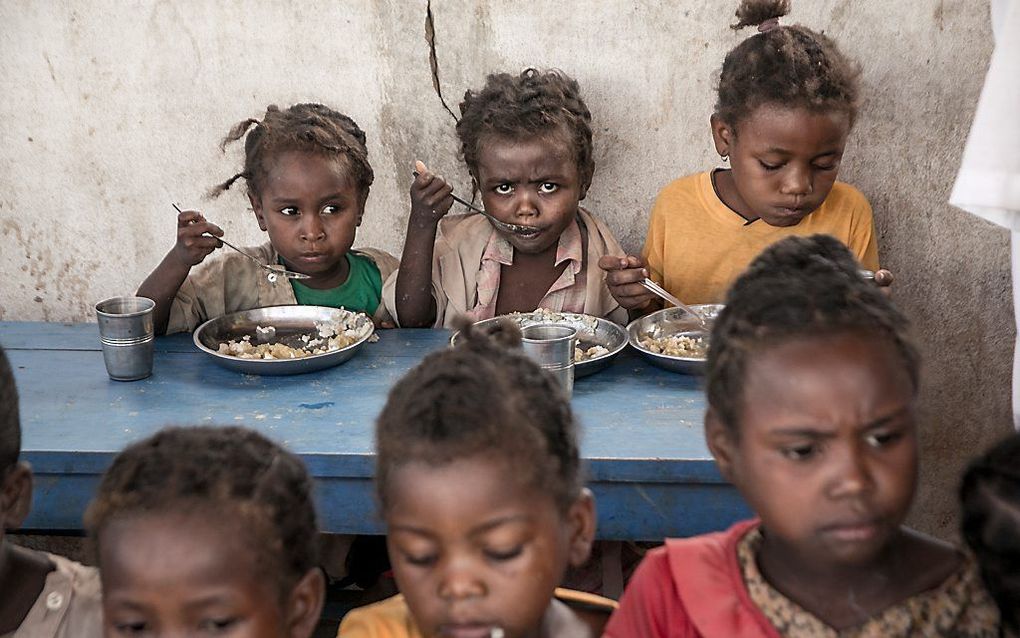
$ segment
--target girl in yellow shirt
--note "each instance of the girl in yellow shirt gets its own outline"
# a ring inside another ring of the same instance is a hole
[[[831,38],[800,25],[779,25],[779,18],[789,13],[790,0],[743,0],[736,12],[738,21],[734,29],[756,25],[758,32],[727,53],[720,76],[716,109],[710,120],[716,150],[729,167],[685,177],[672,182],[661,191],[654,206],[642,256],[604,257],[599,261],[614,297],[635,315],[654,309],[654,297],[637,282],[648,276],[687,303],[719,303],[736,276],[767,246],[789,235],[831,234],[844,242],[866,269],[879,270],[878,253],[871,207],[863,195],[851,186],[836,181],[847,140],[858,112],[860,68],[840,52]],[[882,271],[875,280],[881,284],[891,283],[891,275]]]

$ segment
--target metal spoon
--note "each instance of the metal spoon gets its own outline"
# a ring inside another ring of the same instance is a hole
[[[709,330],[708,326],[703,317],[696,311],[687,305],[649,278],[645,278],[640,284],[653,293],[677,307],[685,311],[694,317],[699,323],[704,330]]]
[[[289,271],[281,268],[277,268],[264,264],[256,258],[223,239],[206,232],[201,236],[217,239],[223,244],[247,257],[255,263],[261,268],[270,272],[269,279],[270,283],[275,282],[277,276],[282,276],[289,279],[309,279],[310,275]],[[171,205],[180,213],[184,212],[174,203]]]
[[[510,233],[518,234],[524,236],[530,236],[538,233],[538,230],[529,226],[513,224],[501,221],[481,208],[451,193],[451,196],[454,201],[463,205],[474,212],[481,214],[489,219],[497,228]],[[420,174],[417,170],[411,173],[416,177]]]

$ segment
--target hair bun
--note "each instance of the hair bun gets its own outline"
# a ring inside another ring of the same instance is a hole
[[[474,350],[509,349],[520,348],[522,335],[519,325],[514,321],[506,318],[488,324],[484,327],[477,326],[466,317],[462,316],[455,321],[455,328],[460,332],[457,343]]]
[[[770,20],[776,20],[790,13],[790,0],[742,0],[735,13],[739,21],[731,27],[735,29],[740,29],[747,26],[758,26]]]

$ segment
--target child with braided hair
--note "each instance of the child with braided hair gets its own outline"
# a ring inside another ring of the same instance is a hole
[[[879,259],[871,207],[865,197],[850,185],[836,181],[847,140],[858,112],[860,71],[827,36],[800,25],[781,25],[778,20],[789,12],[791,0],[741,0],[734,29],[756,25],[759,32],[743,41],[726,55],[720,74],[715,112],[711,117],[711,130],[717,152],[732,167],[695,174],[670,183],[660,193],[653,208],[642,256],[604,256],[598,264],[606,271],[610,289],[621,304],[637,316],[655,308],[658,300],[638,282],[648,276],[687,303],[719,303],[733,281],[763,248],[789,235],[831,234],[847,245],[866,269],[878,272]],[[889,271],[879,271],[875,282],[887,286],[892,280]]]
[[[301,280],[267,277],[264,270],[243,255],[231,250],[206,263],[204,258],[221,245],[222,230],[192,209],[178,214],[177,243],[138,289],[138,294],[155,300],[154,321],[157,334],[192,330],[205,320],[237,311],[275,305],[320,305],[367,313],[379,326],[390,321],[381,300],[382,284],[398,265],[394,257],[383,251],[367,248],[351,250],[374,176],[368,157],[365,134],[351,118],[320,104],[298,104],[286,109],[269,106],[262,120],[249,119],[236,124],[221,145],[245,138],[245,168],[213,190],[214,195],[225,191],[240,178],[246,181],[248,198],[261,229],[269,234],[269,242],[244,250],[264,265],[276,266],[309,276]]]
[[[453,202],[451,185],[420,162],[415,166],[418,174],[410,188],[411,206],[401,268],[393,280],[388,281],[384,294],[389,312],[403,327],[452,327],[460,314],[476,321],[516,311],[531,312],[541,307],[558,312],[583,313],[625,322],[628,315],[611,295],[597,264],[602,255],[619,255],[623,251],[607,227],[578,203],[585,198],[595,169],[592,148],[591,115],[580,93],[578,83],[561,72],[527,69],[518,75],[503,73],[490,75],[481,91],[468,91],[460,107],[462,116],[457,125],[462,154],[486,211],[502,222],[520,227],[514,230],[498,227],[481,215],[446,216]]]
[[[650,551],[631,580],[604,635],[611,638],[689,638],[705,636],[778,637],[952,636],[997,637],[1000,617],[982,584],[973,560],[955,548],[902,526],[915,492],[918,467],[916,409],[920,364],[905,318],[879,289],[858,274],[859,265],[845,246],[832,236],[789,237],[768,247],[735,282],[713,327],[707,363],[705,437],[722,475],[733,483],[759,518],[737,524],[727,531],[684,539],[668,539],[664,547]]]
[[[600,597],[557,588],[568,566],[586,561],[595,535],[594,497],[583,487],[576,426],[568,401],[553,378],[522,353],[518,328],[507,320],[489,336],[467,323],[455,347],[431,354],[394,386],[376,425],[376,489],[386,527],[390,558],[401,595],[348,613],[340,627],[341,638],[417,638],[441,636],[488,638],[598,637],[615,603]]]
[[[324,579],[317,563],[317,526],[310,476],[299,458],[256,432],[241,427],[170,427],[121,451],[105,474],[96,496],[86,512],[85,524],[96,548],[104,592],[105,636],[249,636],[271,638],[309,638],[317,626],[324,599]]]

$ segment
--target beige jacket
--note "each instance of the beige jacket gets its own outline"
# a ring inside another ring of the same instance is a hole
[[[2,638],[101,638],[103,634],[101,583],[97,568],[85,566],[58,555],[46,554],[47,558],[55,565],[55,569],[47,575],[44,588],[18,629]]]
[[[269,283],[266,271],[236,251],[223,249],[217,256],[208,259],[194,268],[178,291],[171,308],[166,334],[193,330],[206,320],[239,311],[277,305],[297,305],[292,285],[282,276],[274,283]],[[353,251],[371,259],[379,269],[383,283],[399,266],[398,260],[387,252],[370,248],[361,248]],[[244,248],[245,252],[255,257],[263,264],[274,265],[278,264],[278,254],[269,241],[259,246]],[[390,320],[384,304],[380,303],[373,316],[376,324]]]
[[[482,257],[490,238],[496,231],[484,216],[473,214],[444,217],[440,222],[433,255],[432,282],[432,293],[436,303],[437,313],[433,328],[453,328],[457,316],[476,306],[478,299],[477,286]],[[624,255],[623,251],[609,228],[581,207],[580,216],[587,230],[587,250],[585,264],[587,281],[584,314],[607,318],[622,325],[627,324],[628,314],[611,295],[605,281],[605,273],[596,265],[602,255]],[[399,323],[395,305],[396,275],[384,281],[383,301],[389,314]]]

